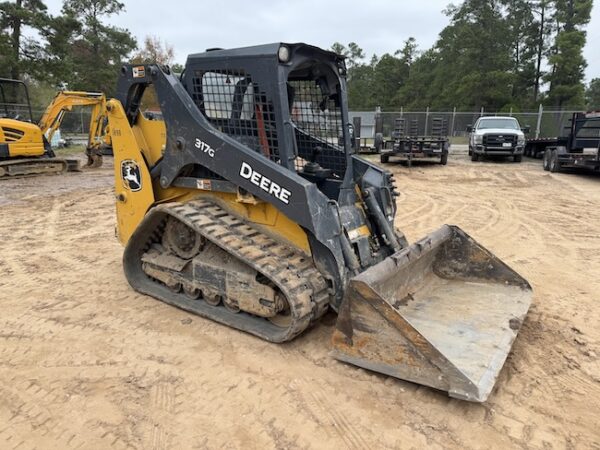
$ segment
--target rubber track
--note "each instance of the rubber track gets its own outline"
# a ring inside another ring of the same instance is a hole
[[[314,265],[312,258],[293,248],[282,244],[253,227],[249,223],[226,211],[216,204],[208,200],[197,200],[185,203],[172,203],[156,206],[149,214],[163,213],[178,219],[215,244],[268,278],[277,286],[290,304],[292,321],[288,329],[279,328],[269,323],[266,319],[248,314],[228,313],[235,318],[237,323],[207,313],[194,312],[274,342],[282,342],[290,340],[300,334],[327,311],[329,300],[328,284]],[[184,295],[175,293],[169,302],[190,311],[186,305],[179,305],[175,297]],[[240,317],[245,317],[254,326],[240,324]],[[256,327],[257,320],[268,326]],[[223,305],[215,308],[226,311]],[[148,236],[156,238],[156,234],[152,232]]]
[[[64,159],[54,158],[41,158],[35,159],[19,159],[0,161],[0,179],[15,178],[25,177],[48,174],[61,174],[67,172],[69,169],[69,161]],[[9,168],[18,168],[22,166],[25,168],[32,168],[30,173],[9,174]],[[50,165],[54,166],[58,166],[60,163],[61,169],[51,170],[44,170],[40,171],[36,168],[39,166],[46,166]],[[3,171],[7,172],[2,176]]]

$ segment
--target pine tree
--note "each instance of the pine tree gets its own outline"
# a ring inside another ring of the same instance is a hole
[[[586,104],[588,110],[600,111],[600,78],[594,78],[590,83],[586,91]]]
[[[124,4],[114,0],[65,0],[63,8],[64,15],[80,23],[81,27],[73,38],[70,60],[70,64],[73,68],[72,75],[68,81],[69,87],[74,89],[103,91],[110,95],[114,91],[117,78],[121,64],[129,59],[129,55],[136,47],[136,42],[129,31],[105,24],[104,21],[114,15],[124,11]]]
[[[47,12],[47,8],[42,0],[14,0],[0,3],[0,72],[2,76],[20,79],[23,74],[35,75],[43,77],[44,73],[39,61],[43,59],[43,45],[35,39],[27,37],[26,33],[31,30],[42,31],[48,26],[50,18]]]
[[[552,66],[552,71],[545,77],[550,85],[546,104],[560,109],[565,107],[580,108],[584,106],[584,94],[585,88],[583,82],[586,63],[582,53],[586,40],[586,33],[583,28],[589,23],[592,5],[592,0],[556,0],[554,19],[557,29],[553,52],[549,58],[549,62]]]
[[[534,13],[531,2],[524,0],[504,0],[506,11],[505,17],[511,42],[512,71],[513,75],[511,94],[511,106],[524,107],[535,97],[536,55],[536,49],[539,39],[539,30],[534,18]]]

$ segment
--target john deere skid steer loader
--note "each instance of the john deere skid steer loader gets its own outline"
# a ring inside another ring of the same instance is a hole
[[[396,207],[392,175],[353,154],[347,105],[344,58],[306,44],[272,44],[231,50],[215,50],[189,56],[181,77],[160,65],[123,66],[116,97],[107,106],[115,161],[118,237],[125,246],[124,271],[134,289],[181,308],[276,343],[288,341],[302,333],[331,308],[339,314],[332,342],[336,358],[368,369],[447,391],[451,396],[472,401],[486,400],[530,305],[531,289],[528,282],[457,227],[445,225],[411,246],[394,226]],[[146,114],[141,106],[150,91],[161,113]]]

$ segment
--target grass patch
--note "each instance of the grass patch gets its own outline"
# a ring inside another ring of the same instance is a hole
[[[467,145],[468,143],[468,137],[464,136],[453,136],[449,138],[450,144],[463,145]]]
[[[86,147],[85,145],[71,145],[71,146],[64,148],[56,149],[54,150],[57,156],[71,156],[80,154],[84,156]]]

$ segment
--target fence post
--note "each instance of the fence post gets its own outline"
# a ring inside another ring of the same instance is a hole
[[[400,110],[400,118],[404,117],[403,116],[403,107],[401,107]]]
[[[454,136],[455,128],[456,109],[456,107],[453,108],[451,127],[450,130],[450,136]]]
[[[426,109],[425,126],[424,135],[427,135],[428,133],[427,131],[428,129],[429,111],[430,109],[428,105]]]
[[[539,107],[537,123],[536,129],[535,138],[538,139],[541,131],[541,124],[543,112],[543,105],[541,104],[540,103]]]
[[[377,106],[375,110],[375,120],[373,136],[374,137],[379,133],[383,133],[383,119],[382,110],[380,106]]]

